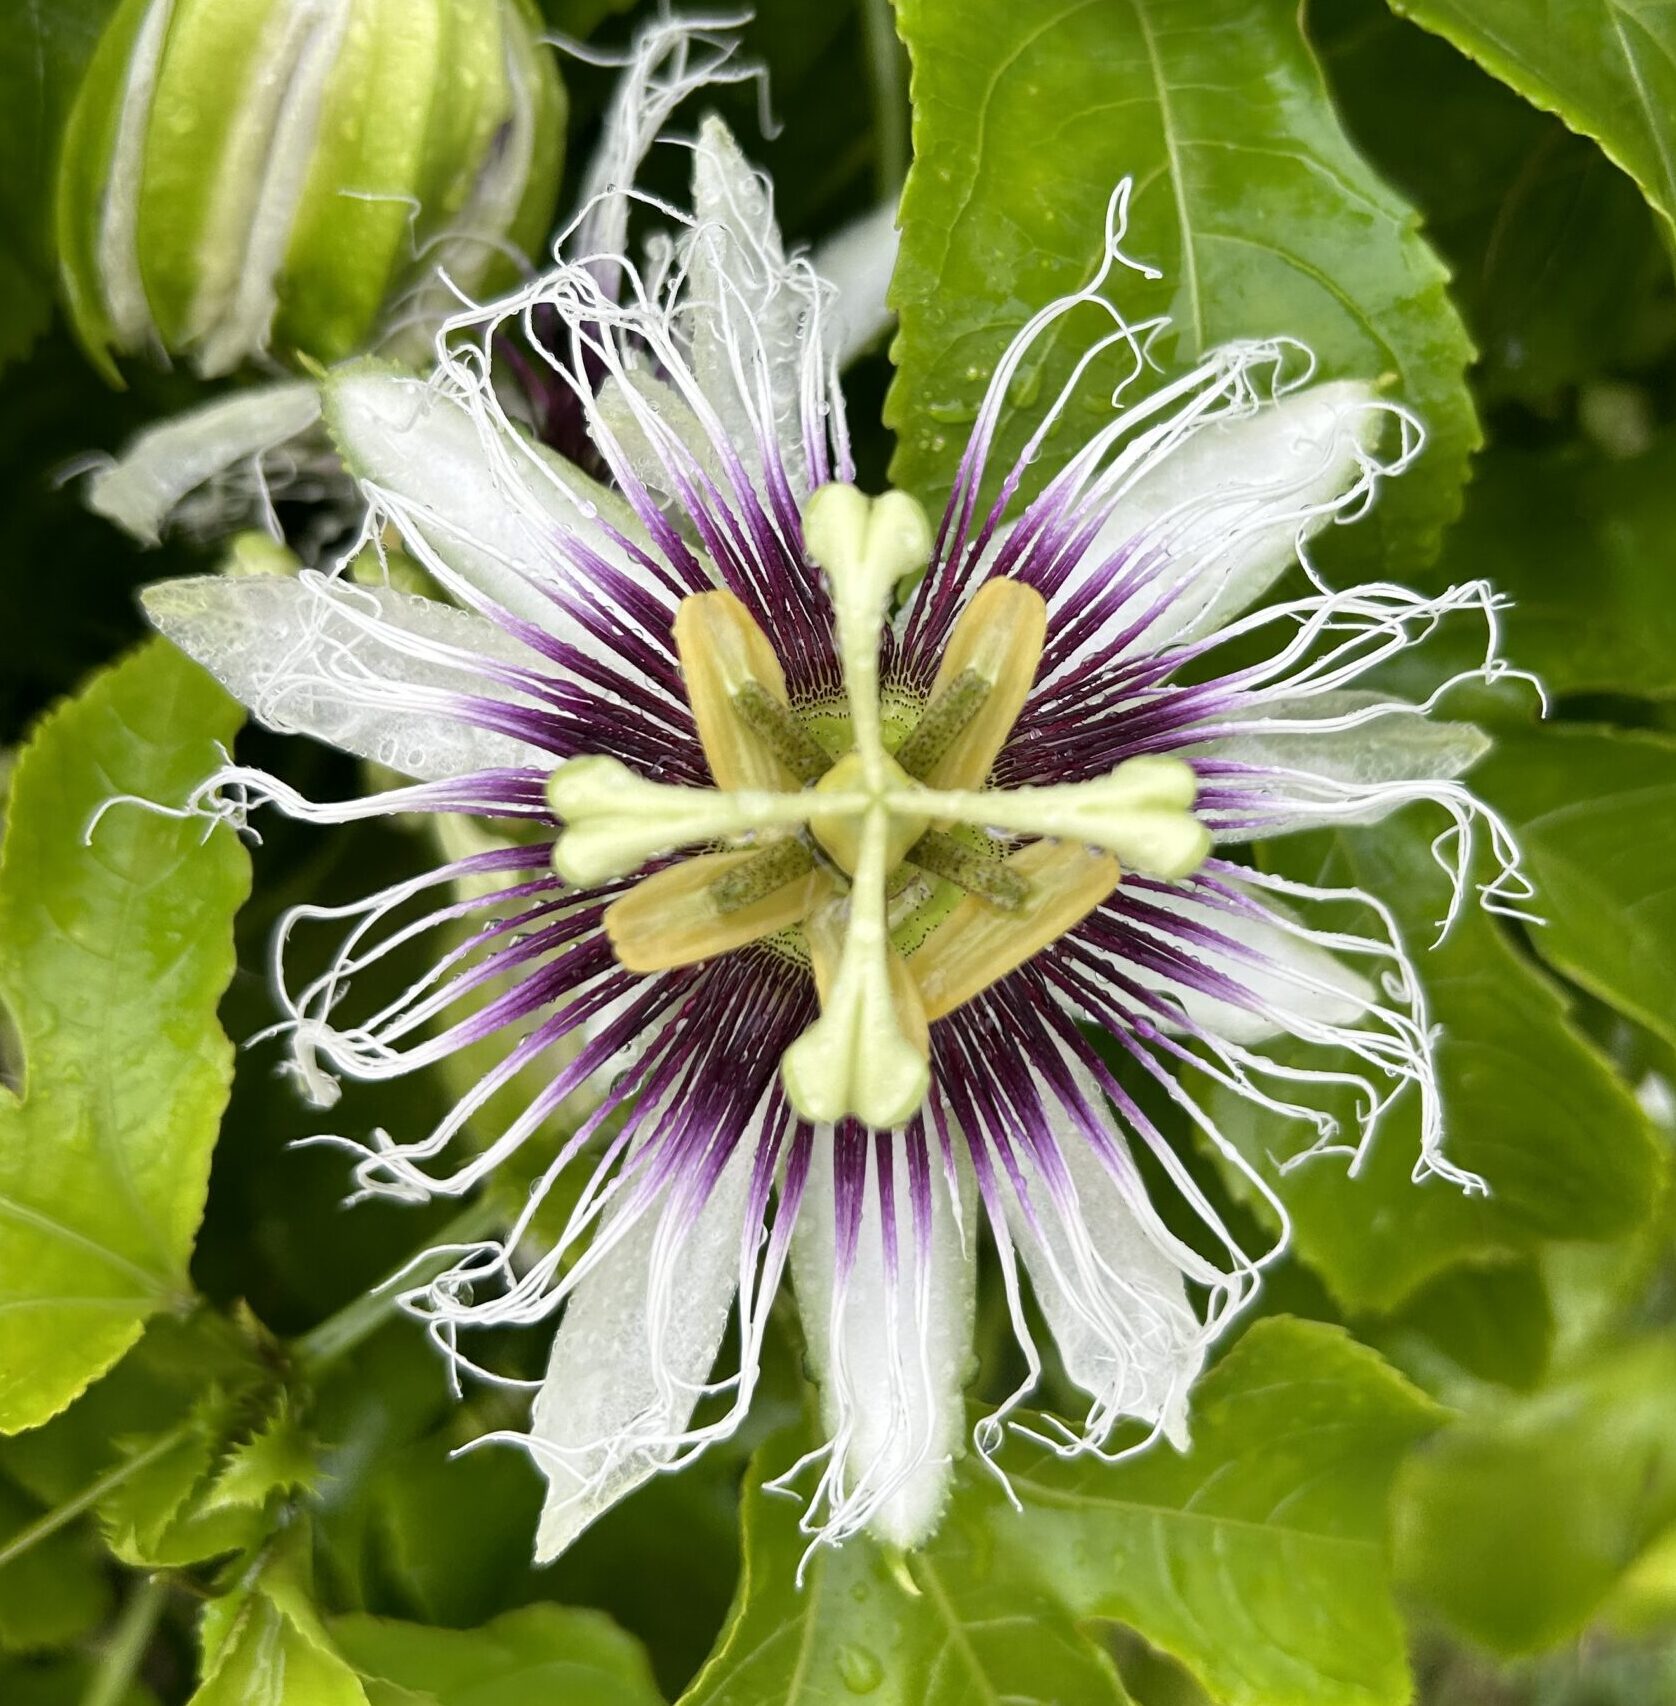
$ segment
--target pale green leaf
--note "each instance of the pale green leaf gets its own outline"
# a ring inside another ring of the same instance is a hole
[[[1478,777],[1483,792],[1507,814],[1517,832],[1539,894],[1535,909],[1546,921],[1530,929],[1530,942],[1551,965],[1676,1046],[1676,790],[1676,740],[1604,729],[1561,725],[1502,740]]]
[[[1114,1702],[1125,1698],[1104,1654],[1077,1633],[1090,1620],[1120,1620],[1183,1663],[1224,1706],[1399,1706],[1410,1697],[1402,1633],[1391,1598],[1385,1543],[1387,1490],[1401,1455],[1436,1426],[1442,1412],[1377,1357],[1334,1328],[1277,1317],[1258,1323],[1201,1384],[1194,1397],[1192,1450],[1181,1455],[1163,1443],[1115,1464],[1017,1444],[1000,1457],[1021,1509],[1015,1509],[988,1472],[968,1461],[941,1529],[925,1549],[894,1565],[864,1540],[810,1555],[800,1593],[793,1581],[805,1544],[791,1507],[756,1490],[747,1498],[745,1574],[725,1641],[681,1706],[741,1706],[767,1700],[838,1706],[860,1692],[883,1703]]]
[[[188,1422],[161,1439],[142,1439],[128,1444],[128,1456],[141,1465],[100,1502],[99,1515],[111,1550],[121,1561],[137,1567],[179,1566],[244,1549],[261,1539],[261,1526],[250,1511],[236,1508],[203,1509],[204,1492],[213,1480],[228,1405],[218,1393],[199,1399]]]
[[[892,480],[936,506],[948,492],[984,387],[1009,341],[1035,309],[1088,283],[1101,255],[1107,199],[1124,176],[1136,182],[1126,253],[1162,271],[1155,283],[1120,267],[1108,284],[1113,301],[1134,323],[1169,313],[1174,325],[1150,345],[1165,374],[1144,374],[1126,394],[1131,400],[1224,340],[1289,335],[1312,347],[1325,377],[1361,377],[1419,411],[1430,437],[1420,464],[1390,491],[1373,520],[1341,539],[1411,567],[1454,513],[1478,431],[1464,376],[1471,348],[1445,292],[1445,271],[1419,235],[1414,212],[1369,170],[1340,129],[1291,0],[1123,0],[1044,11],[999,0],[903,0],[899,23],[914,58],[915,157],[902,204],[903,241],[891,296],[902,317],[888,417],[900,434]],[[1061,323],[1022,370],[997,446],[994,478],[1015,458],[1078,356],[1110,323],[1092,314]],[[1027,476],[1036,488],[1091,432],[1132,362],[1126,352],[1097,365]]]
[[[209,1507],[260,1508],[276,1495],[311,1489],[317,1477],[315,1445],[290,1404],[282,1402],[252,1434],[236,1442],[224,1457],[219,1470],[205,1496]]]
[[[96,810],[119,792],[174,804],[214,766],[217,742],[232,739],[237,708],[197,667],[158,642],[113,669],[44,723],[21,757],[13,778],[0,879],[0,987],[24,1052],[23,1094],[0,1105],[0,1431],[33,1426],[60,1409],[130,1346],[148,1317],[191,1296],[184,1268],[203,1207],[210,1158],[231,1075],[231,1049],[216,1021],[216,1006],[233,968],[231,920],[248,887],[248,860],[233,834],[127,807],[108,812],[88,843],[83,836]]]
[[[992,1523],[996,1486],[972,1475],[929,1546],[897,1562],[864,1535],[808,1554],[794,1504],[767,1494],[761,1483],[789,1467],[798,1449],[783,1442],[763,1453],[744,1507],[744,1560],[738,1594],[718,1650],[682,1699],[679,1706],[850,1706],[859,1696],[875,1706],[1054,1706],[1125,1706],[1128,1700],[1109,1655],[1078,1628],[1076,1619],[1012,1546],[1022,1535]]]
[[[1527,0],[1391,0],[1392,8],[1441,35],[1533,102],[1600,143],[1605,153],[1633,177],[1676,238],[1676,13],[1666,0],[1554,0],[1538,6]]]
[[[1522,1652],[1550,1646],[1581,1632],[1599,1605],[1676,1519],[1676,1344],[1664,1337],[1631,1345],[1531,1396],[1461,1422],[1442,1434],[1404,1469],[1397,1506],[1396,1549],[1401,1579],[1454,1627],[1500,1652]]]
[[[337,1649],[371,1683],[382,1683],[443,1706],[525,1706],[534,1701],[564,1702],[566,1706],[659,1706],[662,1700],[642,1647],[598,1611],[539,1603],[511,1611],[476,1629],[452,1630],[358,1615],[334,1618],[329,1628]]]
[[[171,1428],[162,1439],[143,1437],[123,1442],[130,1457],[144,1460],[143,1466],[123,1480],[97,1507],[112,1550],[129,1565],[150,1568],[182,1566],[254,1547],[267,1535],[288,1495],[313,1485],[316,1475],[313,1443],[299,1425],[289,1402],[249,1380],[230,1392],[211,1387],[197,1399],[186,1422]]]
[[[1671,539],[1676,533],[1676,433],[1663,432],[1640,454],[1619,461],[1577,443],[1555,451],[1529,451],[1497,446],[1481,459],[1460,524],[1451,532],[1437,571],[1438,580],[1486,577],[1512,602],[1503,618],[1506,653],[1517,664],[1538,674],[1554,696],[1597,693],[1659,697],[1676,695],[1676,601],[1671,598]]]
[[[336,1649],[311,1602],[305,1562],[306,1532],[294,1529],[275,1551],[230,1592],[209,1603],[203,1623],[204,1674],[189,1706],[370,1706],[355,1670]]]

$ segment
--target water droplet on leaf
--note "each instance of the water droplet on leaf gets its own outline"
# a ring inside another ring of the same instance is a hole
[[[840,1677],[846,1689],[855,1694],[868,1694],[877,1689],[883,1679],[884,1668],[877,1656],[867,1649],[851,1643],[846,1643],[837,1648],[836,1661]]]

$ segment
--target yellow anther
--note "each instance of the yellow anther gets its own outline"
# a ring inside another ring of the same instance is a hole
[[[769,788],[794,789],[799,782],[775,751],[774,743],[742,716],[735,702],[741,691],[754,687],[784,707],[787,701],[785,677],[773,648],[740,599],[725,589],[690,595],[678,606],[673,632],[692,711],[714,782],[721,789]]]
[[[810,816],[811,829],[825,851],[846,875],[855,875],[860,858],[866,814],[857,810],[815,809]],[[870,798],[862,757],[853,751],[839,759],[814,788],[817,797],[853,800]],[[918,815],[889,813],[886,841],[885,870],[893,870],[925,829],[928,820]],[[909,779],[888,755],[882,757],[882,772],[887,786],[907,785]]]
[[[985,787],[1031,689],[1044,647],[1047,607],[1037,591],[1011,578],[993,579],[976,592],[955,624],[928,701],[893,757],[885,744],[879,675],[883,633],[896,584],[928,561],[932,535],[920,506],[897,492],[871,499],[847,485],[819,489],[804,509],[804,544],[830,583],[845,696],[818,737],[811,711],[791,707],[784,673],[763,630],[736,596],[718,589],[684,599],[673,628],[695,722],[716,788],[686,788],[652,782],[605,756],[574,758],[553,773],[547,791],[560,828],[552,859],[559,874],[585,888],[629,874],[663,852],[711,848],[640,881],[603,914],[618,963],[642,974],[697,963],[796,928],[806,944],[821,1011],[781,1058],[782,1083],[799,1116],[823,1124],[850,1118],[884,1131],[912,1120],[929,1090],[930,1024],[982,993],[1078,924],[1114,890],[1124,869],[1174,879],[1193,872],[1210,851],[1210,836],[1193,815],[1197,784],[1190,766],[1172,757],[1138,757],[1089,782],[994,791]]]
[[[1115,889],[1121,876],[1117,859],[1068,843],[1036,842],[1010,855],[1005,864],[1028,883],[1029,899],[1019,911],[1004,912],[977,896],[965,896],[905,962],[917,986],[928,1021],[939,1019],[1016,969],[1079,922]]]
[[[716,902],[716,883],[761,857],[756,849],[698,855],[645,878],[604,912],[604,925],[618,961],[629,971],[647,973],[696,963],[736,949],[799,923],[819,899],[831,892],[832,879],[814,867],[743,906],[723,910]]]
[[[955,625],[920,723],[897,754],[906,769],[931,789],[975,789],[983,785],[1027,698],[1042,654],[1046,630],[1046,603],[1035,589],[1009,577],[987,582],[972,598]]]

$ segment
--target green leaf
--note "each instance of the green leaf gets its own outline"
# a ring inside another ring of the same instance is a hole
[[[1539,107],[1556,114],[1572,128],[1596,140],[1608,156],[1633,177],[1676,239],[1676,17],[1662,0],[1558,0],[1537,8],[1525,0],[1391,0],[1393,9],[1441,35]]]
[[[1496,446],[1481,459],[1461,523],[1452,531],[1437,569],[1438,580],[1487,577],[1513,601],[1503,618],[1507,656],[1540,676],[1553,695],[1604,694],[1662,697],[1676,695],[1676,601],[1670,597],[1669,542],[1676,529],[1676,432],[1664,431],[1643,454],[1622,460],[1608,458],[1582,444],[1540,453]]]
[[[110,1604],[110,1589],[96,1552],[84,1535],[62,1530],[43,1539],[0,1569],[0,1652],[36,1652],[70,1645],[100,1623]],[[39,1517],[39,1509],[7,1481],[0,1478],[0,1547]]]
[[[1092,1702],[1125,1698],[1104,1652],[1077,1634],[1087,1619],[1120,1620],[1181,1661],[1227,1706],[1397,1706],[1410,1697],[1401,1630],[1391,1601],[1385,1552],[1386,1494],[1401,1454],[1436,1426],[1442,1412],[1373,1354],[1337,1329],[1279,1317],[1256,1323],[1196,1391],[1192,1450],[1182,1455],[1161,1444],[1118,1463],[1062,1458],[1041,1447],[1008,1449],[1001,1461],[1022,1509],[1014,1509],[988,1472],[967,1462],[938,1536],[897,1566],[863,1540],[811,1555],[801,1593],[793,1583],[804,1544],[792,1509],[756,1490],[746,1499],[746,1574],[724,1642],[681,1706],[739,1706],[768,1699],[836,1706],[858,1692],[885,1702]]]
[[[1300,1130],[1294,1143],[1272,1115],[1221,1089],[1208,1097],[1213,1116],[1254,1169],[1270,1180],[1292,1215],[1296,1254],[1320,1274],[1342,1307],[1353,1313],[1393,1311],[1425,1281],[1458,1263],[1530,1253],[1549,1240],[1604,1240],[1631,1231],[1651,1210],[1661,1159],[1647,1117],[1601,1053],[1571,1022],[1563,996],[1475,906],[1468,904],[1446,942],[1427,950],[1446,904],[1446,884],[1430,853],[1436,823],[1411,810],[1379,827],[1289,842],[1289,871],[1328,883],[1351,882],[1386,900],[1415,956],[1441,1036],[1436,1055],[1449,1159],[1486,1180],[1489,1196],[1467,1194],[1441,1177],[1414,1184],[1410,1173],[1419,1153],[1419,1113],[1412,1089],[1388,1112],[1359,1173],[1352,1177],[1341,1160],[1323,1156],[1283,1173],[1277,1161],[1314,1138]],[[1270,1050],[1280,1060],[1323,1065],[1322,1052],[1280,1042]],[[1355,1131],[1353,1097],[1328,1093],[1321,1103]]]
[[[0,1441],[0,1466],[45,1505],[56,1505],[80,1496],[88,1486],[133,1465],[132,1443],[148,1436],[160,1450],[171,1433],[181,1430],[207,1390],[219,1384],[228,1389],[246,1387],[260,1375],[255,1346],[226,1331],[223,1319],[204,1308],[183,1319],[167,1315],[154,1317],[136,1347],[50,1423]]]
[[[1500,741],[1477,778],[1483,791],[1513,822],[1539,895],[1534,909],[1547,921],[1529,931],[1532,944],[1545,960],[1596,995],[1676,1046],[1676,889],[1671,880],[1671,848],[1676,845],[1676,740],[1562,724]]]
[[[233,969],[231,921],[247,889],[247,860],[235,837],[129,806],[106,813],[87,844],[83,836],[95,811],[119,792],[174,804],[215,766],[217,742],[231,740],[239,712],[207,675],[159,642],[114,668],[44,723],[16,765],[0,872],[0,987],[24,1050],[23,1100],[6,1095],[0,1109],[0,1432],[37,1425],[58,1411],[132,1344],[149,1316],[191,1297],[184,1268],[204,1202],[210,1156],[231,1075],[231,1050],[216,1021],[216,1007]]]
[[[95,1661],[80,1655],[61,1655],[44,1664],[0,1659],[0,1698],[9,1706],[84,1706],[97,1679]],[[130,1682],[108,1706],[158,1706],[157,1696],[142,1682],[136,1680]]]
[[[1108,1654],[1078,1629],[1076,1620],[988,1530],[994,1487],[963,1473],[965,1485],[933,1542],[904,1561],[895,1561],[864,1535],[809,1554],[793,1505],[766,1492],[763,1484],[792,1465],[804,1442],[776,1441],[758,1459],[743,1510],[745,1560],[738,1593],[718,1650],[680,1701],[680,1706],[847,1706],[859,1696],[878,1706],[966,1706],[970,1702],[1031,1706],[1073,1701],[1079,1706],[1126,1706],[1128,1699]]]
[[[306,1533],[294,1529],[274,1555],[260,1563],[230,1592],[209,1604],[203,1621],[204,1674],[189,1706],[370,1706],[355,1669],[339,1654],[311,1602],[304,1553]]]
[[[312,1486],[316,1477],[313,1445],[296,1420],[289,1402],[256,1385],[229,1393],[212,1387],[198,1399],[187,1422],[161,1438],[144,1437],[124,1442],[131,1457],[147,1459],[143,1467],[124,1479],[98,1506],[112,1551],[127,1564],[146,1568],[177,1567],[254,1548],[267,1536],[289,1494]]]
[[[915,157],[902,204],[903,240],[891,296],[902,317],[888,417],[901,436],[891,478],[936,508],[947,494],[980,398],[1003,350],[1034,309],[1082,286],[1096,273],[1108,196],[1125,175],[1137,183],[1125,252],[1163,271],[1155,283],[1120,269],[1109,282],[1113,299],[1131,322],[1169,313],[1174,325],[1150,346],[1168,375],[1226,339],[1292,335],[1315,350],[1324,377],[1363,377],[1411,405],[1427,423],[1428,449],[1355,534],[1407,573],[1457,509],[1477,426],[1464,378],[1471,347],[1445,292],[1445,271],[1418,233],[1414,212],[1374,176],[1341,132],[1290,0],[1123,0],[1044,12],[998,0],[903,0],[899,21],[914,58]],[[1016,386],[991,473],[1011,465],[1046,405],[1106,320],[1089,315],[1043,342]],[[1028,475],[1033,490],[1076,450],[1129,361],[1100,362]],[[1127,397],[1166,376],[1146,374]]]
[[[1018,1557],[1077,1616],[1119,1619],[1183,1662],[1225,1706],[1400,1703],[1410,1698],[1401,1627],[1390,1598],[1385,1541],[1388,1491],[1399,1460],[1442,1418],[1439,1408],[1372,1353],[1335,1328],[1276,1316],[1256,1323],[1200,1384],[1194,1397],[1192,1449],[1181,1455],[1161,1446],[1115,1465],[1042,1453],[1006,1462],[1024,1513],[1015,1525],[1004,1502],[990,1495],[990,1538]]]
[[[1395,1539],[1400,1578],[1455,1628],[1502,1653],[1533,1651],[1577,1635],[1616,1584],[1676,1518],[1676,1342],[1664,1337],[1632,1345],[1536,1394],[1457,1423],[1408,1464],[1400,1480]]]
[[[1673,333],[1669,259],[1658,222],[1633,181],[1609,162],[1594,144],[1533,107],[1436,36],[1390,14],[1382,0],[1311,0],[1306,17],[1346,127],[1369,162],[1422,211],[1426,231],[1453,273],[1452,294],[1482,355],[1473,379],[1480,400],[1514,397],[1550,414],[1562,388],[1644,362],[1668,346]],[[1424,90],[1425,122],[1417,122],[1416,90]]]
[[[301,1424],[291,1403],[281,1402],[257,1430],[231,1447],[205,1497],[209,1507],[261,1508],[275,1495],[311,1490],[317,1478],[316,1445]]]
[[[129,1456],[143,1463],[100,1502],[99,1513],[111,1549],[120,1560],[137,1567],[177,1567],[252,1547],[263,1537],[260,1526],[244,1509],[201,1509],[204,1490],[213,1477],[225,1421],[226,1399],[212,1392],[198,1402],[188,1425],[158,1439],[144,1438],[128,1444]]]
[[[662,1701],[642,1647],[600,1612],[540,1603],[508,1612],[477,1629],[453,1630],[363,1616],[333,1618],[329,1629],[337,1648],[369,1681],[391,1685],[434,1706],[527,1706],[536,1701],[564,1702],[564,1706],[659,1706]]]
[[[1452,1267],[1422,1285],[1391,1318],[1363,1326],[1364,1336],[1429,1389],[1448,1391],[1456,1374],[1521,1390],[1536,1386],[1548,1370],[1555,1339],[1554,1313],[1542,1267],[1534,1257]]]

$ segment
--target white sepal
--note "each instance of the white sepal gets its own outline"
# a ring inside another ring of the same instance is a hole
[[[827,320],[829,350],[841,370],[872,347],[882,336],[895,316],[887,303],[887,293],[898,255],[897,202],[887,200],[849,223],[821,243],[811,256],[816,273],[836,290],[836,298]]]
[[[1157,1426],[1179,1450],[1187,1446],[1187,1396],[1204,1362],[1208,1335],[1187,1298],[1186,1276],[1214,1284],[1222,1278],[1169,1233],[1151,1206],[1122,1136],[1111,1128],[1104,1096],[1085,1070],[1072,1064],[1086,1107],[1107,1113],[1105,1157],[1045,1085],[1041,1097],[1075,1204],[1063,1208],[1057,1204],[1042,1173],[1021,1146],[1018,1155],[1035,1220],[1012,1195],[1007,1201],[1007,1222],[1069,1378],[1093,1399],[1087,1437],[1097,1445],[1124,1416]]]
[[[498,767],[552,767],[551,755],[509,736],[477,728],[448,710],[450,698],[461,693],[512,699],[513,695],[472,668],[473,658],[529,667],[532,655],[480,616],[392,589],[363,587],[307,572],[297,577],[270,575],[188,577],[154,584],[141,597],[153,624],[206,668],[267,727],[304,734],[421,780],[438,780]]]
[[[1306,1034],[1321,1027],[1352,1027],[1361,1021],[1378,999],[1371,985],[1333,953],[1311,941],[1273,898],[1265,897],[1261,904],[1268,917],[1217,906],[1185,890],[1148,894],[1148,907],[1167,916],[1159,921],[1159,932],[1176,951],[1242,988],[1249,1004],[1237,1004],[1208,993],[1188,981],[1170,978],[1143,964],[1126,964],[1125,974],[1143,987],[1164,992],[1179,1003],[1192,1026],[1231,1043],[1249,1045],[1282,1034]],[[1217,932],[1231,944],[1226,948],[1175,935],[1170,928],[1176,918]]]
[[[1144,581],[1107,628],[1120,632],[1149,610],[1156,613],[1132,649],[1148,652],[1210,632],[1254,603],[1299,556],[1304,541],[1365,495],[1378,471],[1373,452],[1391,426],[1391,412],[1360,382],[1339,380],[1211,414],[1159,455],[1144,455],[1061,597],[1070,600],[1093,588],[1095,572],[1125,546],[1152,564]]]
[[[486,384],[464,400],[431,383],[364,363],[338,370],[326,382],[326,421],[349,467],[364,483],[372,500],[393,520],[416,557],[465,603],[484,599],[593,654],[600,647],[562,605],[565,586],[583,577],[566,542],[574,537],[586,550],[621,566],[621,549],[600,524],[608,507],[615,523],[617,506],[578,471],[563,467],[519,434],[501,414]]]
[[[760,1118],[741,1140],[705,1203],[690,1222],[669,1209],[667,1192],[623,1229],[619,1210],[606,1213],[597,1240],[616,1240],[576,1284],[554,1337],[546,1378],[535,1401],[530,1445],[549,1483],[536,1543],[537,1562],[553,1560],[597,1517],[668,1464],[680,1446],[723,1339],[740,1282],[744,1221],[761,1126]]]
[[[963,1392],[971,1366],[976,1262],[969,1207],[957,1214],[941,1159],[931,1160],[932,1230],[923,1261],[916,1249],[905,1159],[899,1149],[894,1168],[893,1199],[899,1267],[894,1285],[887,1276],[877,1180],[871,1162],[853,1267],[843,1287],[837,1284],[832,1128],[817,1128],[814,1155],[792,1240],[790,1263],[812,1371],[820,1387],[823,1419],[833,1443],[817,1505],[829,1507],[820,1532],[833,1543],[862,1526],[887,1543],[906,1548],[923,1543],[937,1527],[965,1436]]]
[[[802,417],[805,320],[817,288],[806,264],[787,263],[766,180],[747,162],[726,125],[713,115],[704,121],[694,152],[692,183],[695,227],[684,243],[690,280],[681,320],[695,377],[741,454],[754,465],[764,449],[776,447],[794,491],[806,490],[808,480]]]
[[[312,381],[287,381],[240,391],[144,430],[113,465],[92,475],[86,488],[89,506],[144,543],[155,544],[168,517],[191,492],[244,463],[259,463],[261,456],[309,430],[321,416],[319,388]]]
[[[1263,824],[1217,831],[1218,842],[1235,842],[1330,822],[1366,824],[1375,822],[1416,798],[1408,784],[1450,781],[1464,773],[1488,751],[1491,739],[1473,724],[1438,720],[1428,710],[1367,690],[1334,690],[1307,697],[1260,702],[1235,714],[1244,727],[1204,742],[1188,755],[1243,764],[1272,772],[1238,784],[1266,803]],[[1365,792],[1365,804],[1351,814],[1341,808],[1348,794]],[[1334,807],[1329,813],[1318,810],[1322,801]]]

